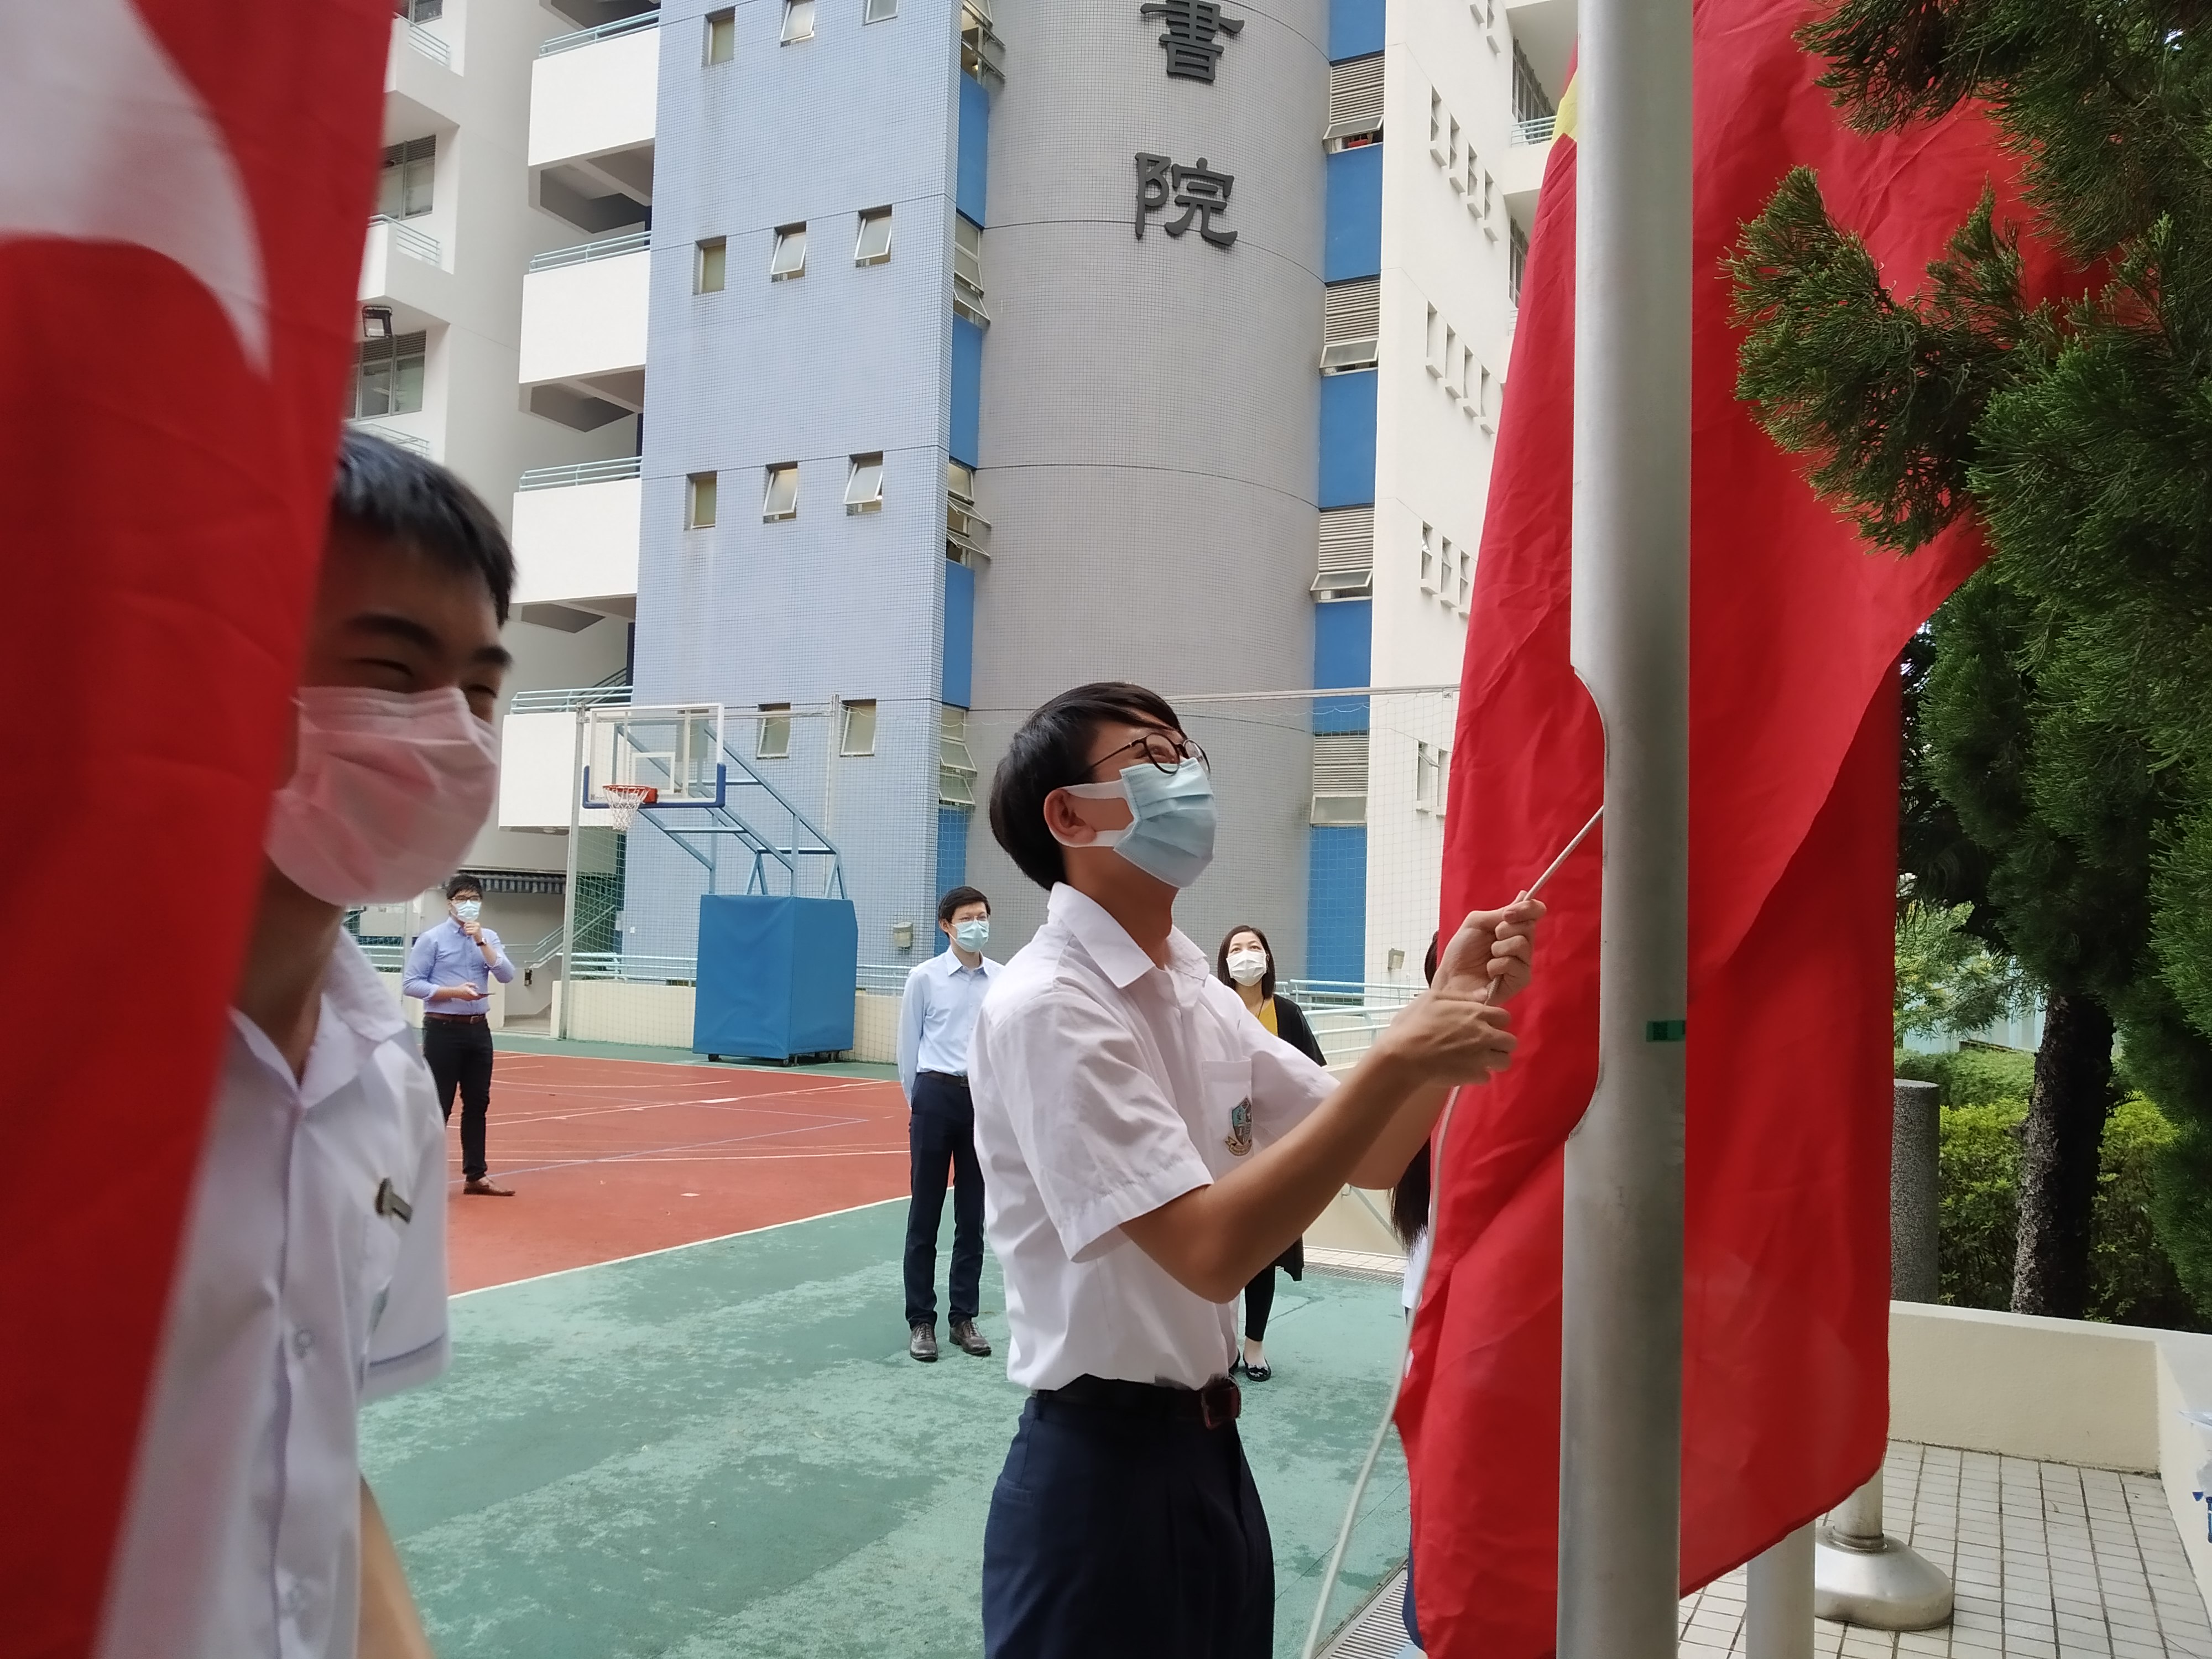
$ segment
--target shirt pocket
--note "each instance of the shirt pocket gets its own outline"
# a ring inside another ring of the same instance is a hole
[[[1204,1087],[1204,1119],[1198,1141],[1207,1164],[1218,1174],[1253,1151],[1252,1065],[1249,1057],[1237,1059],[1205,1061],[1201,1068]]]

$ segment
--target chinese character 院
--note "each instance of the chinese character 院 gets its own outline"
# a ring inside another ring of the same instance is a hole
[[[1237,36],[1244,26],[1244,20],[1226,16],[1217,0],[1153,0],[1139,8],[1142,17],[1161,19],[1168,29],[1158,40],[1168,55],[1167,74],[1171,77],[1193,79],[1210,84],[1214,82],[1217,64],[1225,50],[1218,35]]]
[[[1202,155],[1194,167],[1179,166],[1166,157],[1140,152],[1135,157],[1138,178],[1134,234],[1142,240],[1149,216],[1164,211],[1170,204],[1184,210],[1182,216],[1163,227],[1170,236],[1181,237],[1195,223],[1203,239],[1212,246],[1227,249],[1237,240],[1237,231],[1217,229],[1213,216],[1226,210],[1234,182],[1233,175],[1210,170]]]

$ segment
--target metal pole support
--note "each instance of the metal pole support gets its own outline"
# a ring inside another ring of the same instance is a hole
[[[1814,1659],[1815,1617],[1814,1590],[1814,1528],[1808,1522],[1753,1559],[1748,1566],[1745,1659]]]
[[[1926,1630],[1948,1622],[1953,1613],[1953,1586],[1940,1569],[1885,1530],[1883,1480],[1881,1471],[1832,1512],[1817,1536],[1814,1568],[1814,1611],[1820,1618],[1889,1631]],[[1899,1300],[1933,1302],[1939,1292],[1938,1252],[1940,1118],[1936,1085],[1898,1079],[1893,1083],[1892,1223],[1893,1293]]]

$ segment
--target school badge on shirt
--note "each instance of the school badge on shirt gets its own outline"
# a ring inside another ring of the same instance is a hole
[[[1249,1153],[1254,1146],[1251,1131],[1251,1104],[1249,1097],[1238,1102],[1232,1109],[1230,1115],[1231,1132],[1224,1139],[1224,1144],[1233,1155],[1241,1157]]]

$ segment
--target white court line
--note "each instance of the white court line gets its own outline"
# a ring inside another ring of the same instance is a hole
[[[850,1214],[884,1205],[909,1201],[908,1195],[903,1194],[836,1210],[679,1244],[519,1279],[450,1294],[449,1301],[460,1297],[629,1262],[772,1231],[775,1231],[832,1217]]]
[[[519,1167],[501,1166],[502,1176],[512,1177],[556,1170],[642,1161],[662,1155],[812,1132],[817,1129],[850,1127],[868,1122],[864,1117],[802,1125],[749,1135],[728,1137],[636,1150],[631,1152],[599,1157],[557,1159],[551,1162]],[[459,1181],[449,1179],[449,1187],[461,1184]]]

